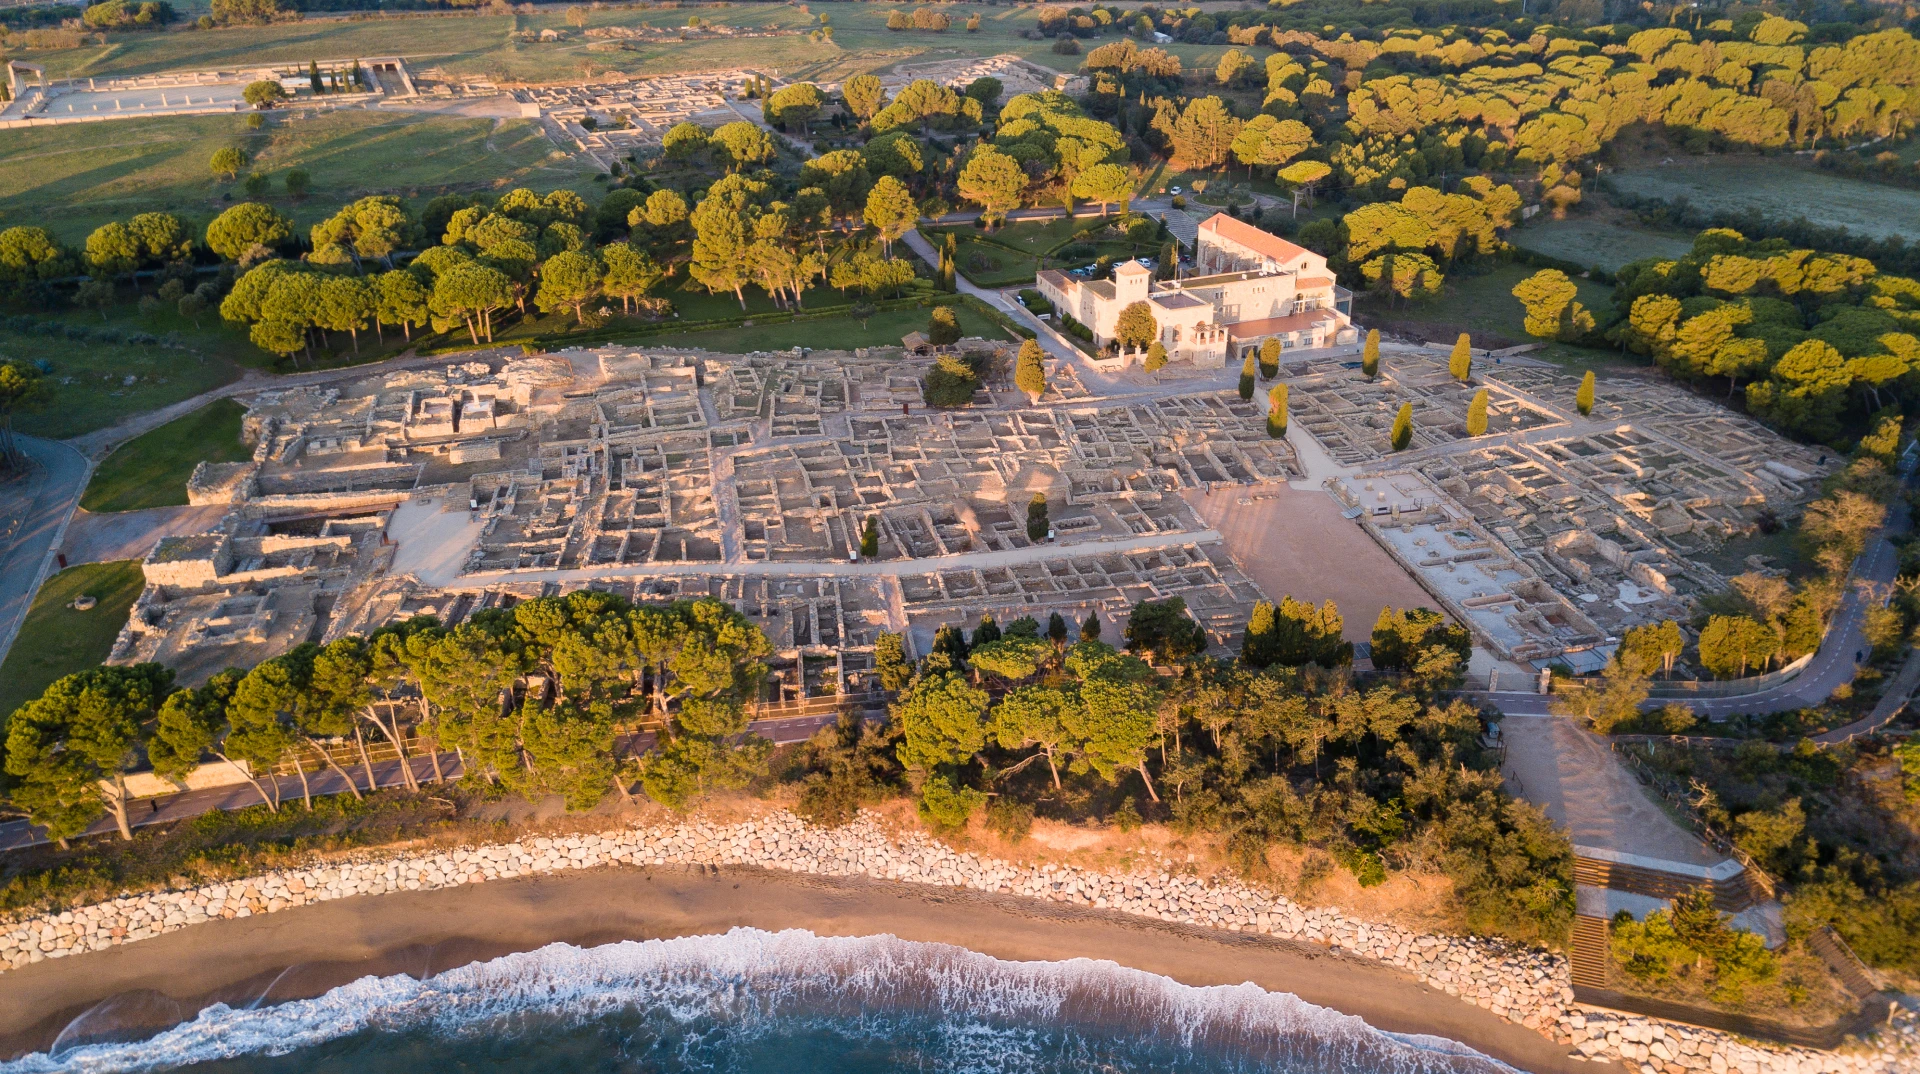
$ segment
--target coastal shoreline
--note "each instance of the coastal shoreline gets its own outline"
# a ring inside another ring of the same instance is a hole
[[[747,866],[605,866],[473,885],[324,902],[267,915],[216,921],[79,957],[46,960],[4,975],[9,1003],[0,1007],[0,1057],[44,1050],[71,1020],[107,998],[132,994],[119,1018],[159,1030],[217,1001],[236,1006],[311,997],[365,975],[424,974],[559,942],[589,947],[613,942],[723,933],[731,928],[798,929],[836,938],[888,934],[910,941],[950,944],[1009,961],[1108,960],[1194,986],[1252,984],[1349,1015],[1388,1032],[1446,1037],[1525,1071],[1553,1074],[1593,1069],[1541,1035],[1434,989],[1391,967],[1306,942],[1149,919],[1121,912],[969,890],[933,888],[861,877],[826,877]]]
[[[1296,902],[1277,891],[1223,876],[1204,878],[1154,852],[1125,872],[1001,859],[955,848],[914,829],[893,829],[872,813],[839,828],[817,827],[778,809],[730,822],[705,818],[503,843],[362,852],[175,890],[133,894],[70,910],[0,919],[0,987],[10,998],[48,978],[72,983],[36,996],[33,1019],[0,1020],[0,1040],[50,1040],[90,1003],[115,998],[87,1020],[161,1029],[189,1018],[201,999],[249,1007],[372,973],[422,973],[557,941],[585,944],[722,931],[735,925],[810,929],[821,921],[834,938],[891,932],[1011,959],[1102,957],[1188,984],[1260,983],[1396,1031],[1446,1036],[1496,1056],[1526,1057],[1521,1069],[1558,1072],[1584,1060],[1620,1063],[1640,1074],[1886,1074],[1915,1069],[1920,1055],[1920,1018],[1896,1016],[1871,1039],[1834,1051],[1762,1044],[1716,1030],[1577,1004],[1564,956],[1495,939],[1420,932]],[[1047,931],[1089,912],[1102,912],[1130,935],[1170,935],[1209,945],[1199,962],[1141,963],[1135,946],[1113,938],[1073,944]],[[996,938],[962,918],[935,928],[909,913],[906,931],[893,932],[874,909],[891,898],[926,908],[984,899],[1014,920],[1042,922],[1038,932],[1009,926]],[[202,969],[200,978],[177,979],[154,969],[107,988],[100,973],[156,943]],[[1380,976],[1326,985],[1289,979],[1329,958],[1353,962]],[[702,899],[643,887],[668,874],[732,878]],[[1221,956],[1221,943],[1243,952],[1284,951],[1286,962],[1257,978]],[[534,910],[480,892],[502,885],[559,896]],[[378,908],[374,894],[412,906],[429,895],[455,899],[417,917]],[[608,872],[617,878],[591,896],[567,897],[565,878]],[[828,877],[849,892],[816,905],[794,901]],[[280,930],[306,931],[319,939],[275,940],[259,958],[247,952]],[[758,901],[735,903],[726,892],[750,887]],[[339,918],[315,919],[314,907],[342,907]],[[203,940],[217,952],[214,963],[199,962]],[[1370,998],[1383,989],[1393,1002],[1376,1009]]]

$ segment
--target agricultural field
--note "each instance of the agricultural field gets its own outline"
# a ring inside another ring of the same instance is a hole
[[[39,591],[0,670],[0,720],[60,678],[98,665],[106,658],[144,584],[140,563],[131,560],[73,566],[49,578]],[[97,604],[84,612],[67,607],[81,595],[93,596]]]
[[[215,150],[237,144],[253,158],[252,170],[268,175],[273,184],[266,200],[304,226],[320,220],[350,199],[370,193],[398,193],[422,200],[440,192],[522,185],[543,189],[586,186],[590,171],[556,152],[534,122],[355,109],[312,115],[278,113],[259,131],[248,130],[241,116],[184,116],[0,132],[0,223],[35,221],[76,246],[99,224],[145,211],[174,211],[200,228],[239,195],[238,185],[214,176],[208,163]],[[285,196],[284,173],[296,167],[311,173],[313,191],[301,201]]]
[[[510,15],[427,13],[370,20],[319,15],[299,22],[261,26],[110,35],[109,45],[33,52],[32,61],[45,64],[51,77],[82,77],[350,57],[401,54],[418,70],[440,67],[450,75],[484,75],[498,80],[548,82],[610,72],[645,75],[733,68],[747,64],[791,78],[836,81],[860,72],[943,57],[1014,53],[1060,71],[1077,71],[1082,57],[1053,54],[1050,42],[1019,37],[1034,24],[1035,8],[941,5],[955,25],[944,33],[886,30],[885,21],[893,6],[858,3],[810,3],[805,10],[793,5],[682,5],[646,9],[610,7],[588,11],[585,27],[570,26],[562,4]],[[583,31],[612,26],[678,28],[695,16],[708,24],[780,32],[782,36],[740,40],[691,32],[686,40],[608,40],[586,37]],[[1164,45],[1190,68],[1211,68],[1228,46]],[[551,29],[567,35],[559,41],[522,42],[515,35]],[[834,31],[832,40],[809,40],[823,14]],[[962,28],[967,16],[981,13],[982,29],[970,35]],[[191,17],[207,6],[201,1],[181,9]]]
[[[1527,250],[1609,272],[1634,261],[1654,257],[1677,258],[1691,251],[1692,239],[1691,233],[1653,230],[1638,226],[1624,214],[1614,214],[1612,218],[1578,215],[1561,220],[1537,220],[1514,231],[1508,238],[1511,243]]]
[[[1909,189],[1842,177],[1782,158],[1761,159],[1724,157],[1691,159],[1667,165],[1641,165],[1611,174],[1610,181],[1625,193],[1671,201],[1682,197],[1694,206],[1721,211],[1757,211],[1786,221],[1800,216],[1821,227],[1845,227],[1851,232],[1880,239],[1899,236],[1910,242],[1920,239],[1920,195]]]

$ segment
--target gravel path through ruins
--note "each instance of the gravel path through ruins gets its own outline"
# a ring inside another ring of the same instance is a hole
[[[1139,536],[1131,538],[1031,546],[1026,548],[887,561],[825,562],[756,561],[722,564],[703,562],[663,562],[558,570],[524,570],[462,574],[463,583],[477,587],[496,582],[562,582],[663,575],[772,575],[792,577],[906,576],[942,571],[1003,567],[1072,556],[1087,556],[1209,544],[1223,540],[1219,531],[1211,529]]]

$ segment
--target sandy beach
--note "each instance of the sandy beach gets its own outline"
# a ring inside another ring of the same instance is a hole
[[[215,1000],[237,1005],[307,997],[367,974],[423,974],[560,941],[585,946],[624,940],[711,934],[739,925],[774,930],[799,927],[827,937],[890,934],[909,940],[953,944],[1011,961],[1104,958],[1196,986],[1248,982],[1360,1017],[1382,1030],[1447,1036],[1529,1072],[1594,1070],[1545,1038],[1416,981],[1395,969],[1305,943],[1168,923],[1011,896],[926,888],[864,879],[810,877],[746,867],[628,867],[595,869],[436,890],[344,899],[267,915],[209,923],[110,950],[39,963],[8,973],[0,984],[0,1056],[43,1050],[74,1017],[113,996],[116,1022],[169,1026]]]

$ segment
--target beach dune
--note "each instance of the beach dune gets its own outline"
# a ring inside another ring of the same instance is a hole
[[[610,867],[436,890],[343,899],[251,918],[217,921],[101,952],[42,962],[6,974],[0,1014],[0,1057],[44,1050],[83,1013],[83,1037],[116,1025],[122,1033],[165,1028],[215,1001],[238,1005],[309,997],[368,974],[424,974],[557,942],[580,945],[719,933],[740,925],[770,930],[801,928],[823,936],[894,935],[907,940],[951,944],[1006,960],[1106,959],[1192,985],[1252,983],[1359,1017],[1382,1030],[1447,1036],[1528,1072],[1591,1071],[1593,1065],[1568,1058],[1566,1048],[1384,966],[1305,943],[1175,924],[1016,897],[854,878],[811,877],[750,867]]]

